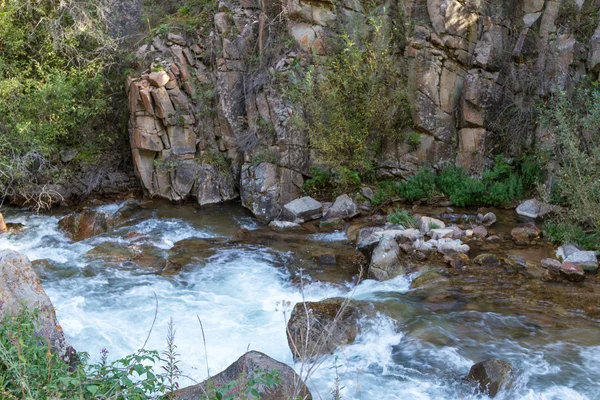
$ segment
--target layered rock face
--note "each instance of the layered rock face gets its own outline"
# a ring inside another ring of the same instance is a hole
[[[142,77],[128,79],[131,145],[137,173],[147,194],[177,200],[193,197],[202,205],[241,197],[242,203],[264,221],[272,220],[282,213],[282,205],[301,196],[301,186],[319,156],[311,153],[304,111],[287,96],[297,74],[331,51],[327,40],[338,32],[366,31],[367,9],[372,3],[360,0],[274,1],[234,0],[220,2],[214,16],[214,28],[208,35],[175,33],[159,36],[139,49],[135,58]],[[379,3],[378,13],[403,36],[396,51],[401,71],[406,71],[414,130],[420,139],[407,144],[402,132],[384,148],[376,164],[378,177],[406,178],[425,162],[435,168],[454,163],[474,174],[481,173],[503,145],[532,146],[552,138],[528,118],[528,102],[570,87],[600,64],[600,29],[572,32],[575,20],[596,26],[589,2],[545,0],[482,2],[474,0],[393,0]],[[517,135],[505,144],[507,132]]]

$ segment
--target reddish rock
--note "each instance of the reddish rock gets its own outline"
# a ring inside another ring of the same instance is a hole
[[[488,234],[488,233],[487,229],[483,226],[478,226],[474,228],[473,229],[473,234],[476,238],[481,239],[485,238]]]
[[[0,234],[8,232],[7,226],[6,225],[2,214],[0,212]]]
[[[559,272],[561,268],[561,262],[557,260],[548,258],[546,258],[541,260],[541,263],[542,267],[548,270]]]
[[[547,282],[558,282],[562,280],[560,272],[555,270],[547,269],[542,276],[542,280],[546,281]]]
[[[585,273],[583,269],[578,265],[571,262],[563,262],[560,269],[560,274],[566,279],[572,282],[582,282],[585,278]]]
[[[112,226],[111,219],[108,213],[92,209],[87,209],[79,213],[71,214],[61,219],[58,224],[61,229],[70,235],[73,241],[80,241],[102,233],[108,232]]]

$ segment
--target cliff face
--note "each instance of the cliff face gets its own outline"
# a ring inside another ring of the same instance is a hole
[[[305,119],[302,107],[290,101],[284,82],[293,82],[297,75],[292,69],[305,69],[315,60],[331,51],[327,40],[337,32],[364,29],[369,13],[378,12],[385,22],[401,25],[404,38],[397,58],[406,73],[414,130],[420,137],[416,146],[401,140],[391,141],[377,161],[379,177],[407,177],[424,162],[436,167],[452,162],[476,174],[485,168],[494,152],[535,145],[552,137],[538,129],[529,112],[532,103],[558,90],[568,90],[586,74],[596,72],[600,59],[600,28],[594,1],[536,0],[491,2],[446,0],[393,0],[375,6],[366,0],[285,0],[232,0],[219,2],[210,33],[186,33],[172,29],[139,48],[135,61],[141,76],[128,79],[131,145],[137,175],[148,194],[174,200],[192,197],[203,205],[241,197],[243,204],[265,221],[278,217],[283,204],[301,195],[302,183],[319,156],[310,151],[307,130],[296,121]]]

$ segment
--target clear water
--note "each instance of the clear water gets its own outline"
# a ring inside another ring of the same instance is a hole
[[[36,266],[66,334],[76,349],[90,353],[93,360],[99,358],[100,349],[107,348],[114,359],[139,349],[148,338],[146,348],[164,350],[167,324],[172,317],[176,326],[176,340],[183,370],[182,386],[206,379],[207,361],[211,373],[218,373],[249,349],[261,351],[300,370],[301,366],[293,363],[285,333],[286,318],[296,302],[346,296],[372,301],[380,312],[362,320],[362,329],[355,343],[339,350],[325,361],[308,382],[315,398],[330,399],[334,382],[339,381],[344,399],[484,399],[461,381],[473,363],[490,358],[500,358],[511,362],[517,370],[517,379],[511,389],[498,395],[496,399],[600,399],[600,324],[583,320],[573,326],[543,328],[530,324],[527,316],[515,315],[509,308],[482,312],[463,309],[431,312],[411,295],[408,278],[401,277],[385,282],[366,280],[355,287],[351,284],[306,283],[302,292],[286,267],[299,254],[255,245],[222,246],[214,254],[170,277],[164,277],[128,262],[105,262],[85,254],[100,244],[127,246],[129,232],[143,233],[164,256],[177,241],[189,238],[229,238],[240,228],[257,229],[259,225],[238,206],[224,206],[198,210],[187,206],[177,208],[156,205],[138,212],[129,226],[77,243],[70,241],[57,227],[59,216],[30,215],[12,209],[5,213],[7,221],[23,223],[27,228],[23,233],[0,236],[0,249],[13,249],[25,254],[32,260],[49,260]],[[326,246],[345,241],[342,233],[308,236]],[[117,212],[119,205],[102,206],[107,212]],[[206,358],[199,318],[206,334]],[[283,310],[282,304],[289,301],[292,305]]]

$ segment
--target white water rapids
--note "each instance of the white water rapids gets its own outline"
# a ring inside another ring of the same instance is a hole
[[[155,247],[167,251],[179,240],[193,237],[210,238],[229,237],[240,227],[254,228],[257,224],[238,206],[226,206],[205,211],[186,207],[171,209],[158,207],[151,213],[113,232],[74,243],[57,228],[59,216],[32,215],[20,210],[6,210],[6,221],[23,223],[27,228],[23,233],[0,236],[0,249],[14,249],[34,260],[46,259],[50,262],[39,272],[45,289],[54,303],[60,323],[74,347],[91,355],[92,360],[98,359],[102,348],[108,349],[110,358],[114,359],[135,351],[142,346],[150,330],[158,301],[156,322],[145,348],[164,350],[168,319],[173,318],[176,328],[176,343],[184,374],[199,382],[206,378],[206,358],[198,316],[203,321],[210,373],[219,373],[249,349],[263,352],[276,359],[295,367],[285,334],[285,317],[303,297],[297,284],[293,284],[286,265],[295,255],[259,246],[239,246],[222,249],[203,261],[186,267],[173,277],[163,277],[126,262],[116,264],[86,257],[87,252],[102,243],[122,243],[130,231],[148,235]],[[315,282],[304,286],[304,299],[313,301],[352,294],[354,298],[383,303],[387,312],[362,320],[362,331],[354,343],[339,350],[324,362],[308,383],[315,399],[332,399],[331,390],[337,377],[342,387],[342,399],[485,399],[462,381],[473,363],[491,358],[505,359],[514,365],[517,378],[510,389],[499,394],[496,399],[560,400],[565,399],[600,399],[600,324],[587,323],[577,327],[540,328],[527,325],[523,316],[496,312],[480,312],[464,310],[430,312],[405,295],[410,292],[408,279],[401,277],[387,282],[364,281],[354,290],[351,285],[337,285]],[[344,234],[312,235],[311,240],[344,241]],[[119,205],[103,206],[109,212],[115,211]],[[182,378],[181,387],[194,383]],[[288,301],[292,304],[284,311],[281,304]]]

